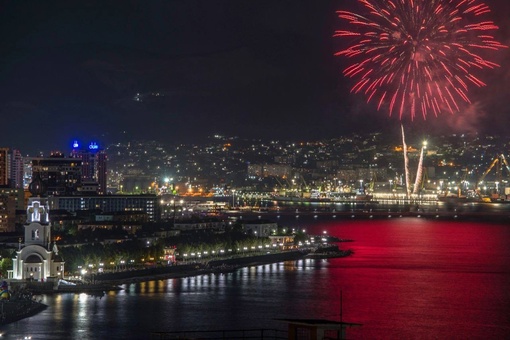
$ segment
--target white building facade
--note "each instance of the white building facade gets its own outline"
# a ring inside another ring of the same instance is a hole
[[[16,256],[13,260],[13,269],[8,278],[23,280],[45,281],[51,278],[63,278],[64,268],[64,262],[58,253],[58,248],[51,241],[51,225],[49,219],[49,208],[47,199],[39,197],[30,197],[27,211],[27,220],[25,225],[24,242],[23,248],[20,241],[20,249],[16,252]]]

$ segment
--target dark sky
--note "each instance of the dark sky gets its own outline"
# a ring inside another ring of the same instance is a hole
[[[377,111],[360,98],[349,94],[350,83],[340,73],[348,63],[332,54],[342,46],[342,41],[331,37],[340,24],[334,11],[351,5],[353,0],[223,0],[23,1],[0,1],[0,30],[2,37],[0,56],[0,112],[2,119],[0,145],[20,149],[24,154],[55,149],[67,151],[73,138],[85,142],[95,139],[104,144],[127,137],[131,139],[154,139],[170,143],[199,141],[215,133],[240,136],[300,140],[335,137],[354,130],[371,131],[399,125],[399,120]],[[473,93],[474,105],[462,115],[421,120],[410,123],[411,128],[436,131],[440,128],[465,130],[472,126],[505,134],[510,122],[510,53],[506,50],[498,54],[501,70],[487,72],[488,87]],[[494,11],[493,18],[500,27],[500,40],[509,45],[509,24],[510,2],[506,0],[486,1]],[[142,101],[132,100],[138,92]]]

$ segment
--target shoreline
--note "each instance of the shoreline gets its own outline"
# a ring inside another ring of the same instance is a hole
[[[179,265],[160,268],[162,272],[145,275],[140,270],[138,273],[130,272],[125,272],[117,273],[127,277],[119,278],[102,278],[98,277],[97,281],[103,284],[121,285],[126,284],[159,280],[197,276],[201,275],[223,273],[232,272],[238,269],[247,267],[298,260],[305,258],[308,252],[300,250],[295,250],[272,254],[267,254],[251,256],[222,259],[208,261],[207,265],[197,263],[185,265]],[[136,275],[128,275],[124,273],[131,273]]]
[[[114,291],[123,290],[122,285],[145,282],[197,276],[211,274],[224,274],[235,271],[241,268],[299,260],[305,258],[309,252],[301,250],[292,250],[274,254],[265,254],[250,256],[214,260],[208,261],[206,265],[202,263],[197,263],[177,265],[139,270],[128,271],[113,273],[100,274],[95,277],[95,283],[86,284],[66,285],[61,284],[57,286],[50,282],[42,283],[38,282],[18,283],[17,284],[23,285],[35,295],[49,294],[78,293],[96,294],[101,296],[110,291]]]

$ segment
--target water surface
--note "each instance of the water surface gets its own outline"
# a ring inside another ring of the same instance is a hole
[[[341,244],[342,248],[352,248],[355,253],[352,257],[324,260],[304,260],[247,268],[223,275],[212,274],[188,278],[154,281],[123,286],[123,291],[109,293],[101,298],[83,294],[48,295],[41,298],[50,307],[36,316],[5,326],[2,330],[8,338],[19,338],[30,335],[34,339],[139,339],[150,338],[151,332],[164,331],[257,328],[286,328],[277,318],[323,318],[340,321],[340,310],[344,321],[362,323],[363,327],[350,329],[347,334],[349,339],[497,339],[510,338],[510,226],[505,224],[427,220],[418,218],[390,218],[382,220],[340,220],[303,217],[280,222],[316,234],[326,233],[355,241]]]

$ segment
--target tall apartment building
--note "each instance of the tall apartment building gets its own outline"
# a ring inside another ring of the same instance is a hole
[[[9,149],[7,148],[0,148],[0,186],[8,186],[9,182],[9,172],[8,153]]]
[[[90,143],[86,148],[80,148],[79,143],[75,142],[73,144],[73,149],[71,153],[71,158],[82,160],[82,183],[97,183],[97,194],[102,195],[107,194],[107,162],[108,158],[104,149],[100,149],[98,144],[94,142]]]
[[[23,183],[24,167],[23,158],[19,150],[14,149],[9,152],[10,174],[9,180],[11,181],[10,186],[13,188],[19,189],[24,187]]]
[[[23,188],[23,159],[19,150],[6,148],[0,148],[0,186],[15,188]]]
[[[9,150],[9,148],[0,148],[0,232],[13,232],[15,228],[16,209],[19,207],[23,207],[23,195],[22,187],[19,187],[20,183],[22,184],[22,172],[19,171],[20,165],[22,169],[22,160],[21,153],[17,150]]]
[[[75,193],[81,185],[81,173],[82,164],[81,160],[72,158],[64,158],[63,154],[59,152],[55,152],[48,158],[32,158],[32,178],[34,179],[39,177],[44,185],[46,190],[46,195],[50,196],[55,195],[71,195]]]
[[[28,189],[30,184],[32,180],[32,158],[30,157],[24,157],[23,160],[23,187],[24,189]]]

